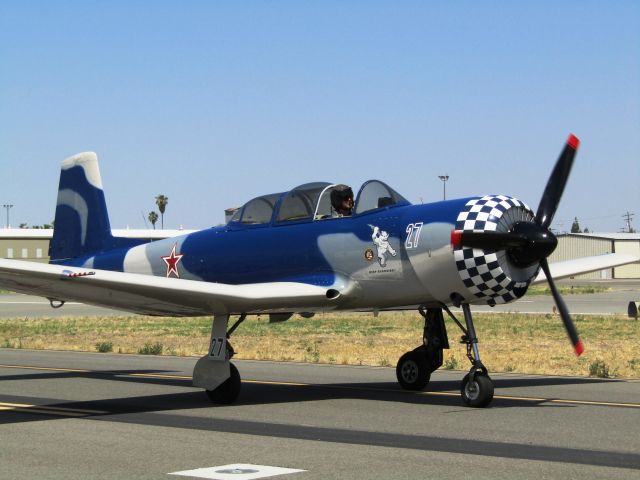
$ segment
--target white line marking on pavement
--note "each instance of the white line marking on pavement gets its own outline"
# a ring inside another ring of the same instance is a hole
[[[216,467],[202,468],[192,470],[169,473],[169,475],[175,475],[209,479],[216,480],[229,480],[233,479],[240,480],[250,480],[295,473],[306,471],[303,470],[260,465],[244,464],[231,464]]]

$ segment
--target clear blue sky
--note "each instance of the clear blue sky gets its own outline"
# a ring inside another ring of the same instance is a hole
[[[591,231],[619,231],[626,210],[636,213],[634,227],[640,227],[640,1],[437,2],[321,1],[42,1],[6,0],[0,3],[0,204],[12,203],[11,223],[41,224],[53,220],[60,161],[74,153],[91,150],[98,153],[113,228],[144,227],[142,216],[155,208],[154,197],[161,193],[169,197],[164,227],[203,228],[223,221],[223,208],[240,205],[250,198],[318,180],[359,185],[370,177],[384,180],[414,203],[435,201],[443,197],[439,175],[448,174],[447,197],[495,193],[511,194],[536,208],[550,172],[568,134],[573,131],[583,142],[553,227],[568,230],[575,215]],[[0,226],[5,224],[5,210],[0,210]]]

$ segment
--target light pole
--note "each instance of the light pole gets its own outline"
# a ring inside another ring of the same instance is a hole
[[[8,229],[10,224],[9,219],[9,213],[10,209],[15,205],[11,204],[4,204],[3,206],[6,210],[6,219],[7,217],[6,224],[6,228]]]
[[[449,176],[447,175],[442,175],[438,176],[438,178],[443,181],[443,200],[446,200],[446,182],[449,178]]]

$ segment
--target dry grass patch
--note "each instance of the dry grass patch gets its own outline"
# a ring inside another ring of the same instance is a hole
[[[559,317],[551,315],[497,314],[475,314],[475,320],[483,361],[493,372],[509,372],[640,378],[640,353],[637,348],[640,337],[640,322],[617,316],[576,316],[574,320],[587,348],[581,358],[575,358]],[[385,312],[376,317],[370,314],[344,313],[326,313],[307,319],[296,316],[285,322],[270,324],[266,316],[248,318],[233,335],[231,341],[240,359],[252,359],[383,366],[394,366],[401,355],[419,344],[423,325],[421,317],[413,312]],[[147,346],[145,353],[157,353],[160,349],[163,355],[200,356],[206,353],[212,320],[206,317],[190,318],[121,316],[117,317],[81,317],[0,320],[0,347],[96,351],[101,343],[111,342],[113,352],[138,353]],[[445,352],[445,368],[468,369],[465,346],[459,344],[460,332],[452,321],[446,320],[451,348]]]

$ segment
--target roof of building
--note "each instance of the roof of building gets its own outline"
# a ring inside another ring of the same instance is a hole
[[[633,240],[640,241],[640,233],[629,233],[625,232],[609,233],[602,233],[591,232],[587,233],[567,233],[558,235],[559,237],[564,236],[571,236],[591,238],[605,239],[612,240]]]
[[[160,239],[193,233],[196,230],[164,230],[142,229],[113,229],[112,234],[117,237],[136,238]],[[14,238],[29,239],[51,239],[53,234],[53,229],[32,229],[6,228],[0,230],[0,239]]]

